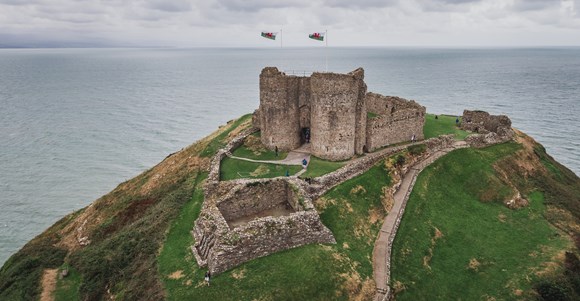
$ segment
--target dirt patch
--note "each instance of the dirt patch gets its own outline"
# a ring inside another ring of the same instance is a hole
[[[550,205],[547,206],[546,215],[547,220],[548,220],[558,228],[568,233],[580,233],[580,225],[576,219],[569,211],[562,209]]]
[[[322,197],[320,197],[314,201],[314,204],[317,210],[320,212],[324,211],[328,206],[334,205],[336,204],[336,200],[328,198]]]
[[[373,279],[367,277],[364,281],[361,278],[359,273],[355,271],[351,273],[345,273],[338,275],[344,280],[343,287],[348,295],[348,300],[360,301],[367,300],[372,300],[375,295],[376,291],[375,283]]]
[[[374,207],[368,211],[369,217],[369,222],[372,224],[374,224],[384,219],[384,216],[380,209]]]
[[[234,272],[231,274],[233,278],[238,280],[241,279],[245,278],[246,269],[241,269],[241,270]]]
[[[473,271],[476,272],[477,272],[481,264],[476,258],[471,258],[468,265],[468,269]]]
[[[406,290],[406,286],[400,281],[395,281],[393,285],[393,293],[396,294],[401,292],[405,290]]]
[[[253,177],[256,177],[264,175],[270,172],[269,168],[265,165],[264,164],[260,164],[254,171],[249,174]]]
[[[350,192],[351,195],[356,194],[362,193],[366,193],[367,192],[365,188],[363,186],[359,185],[358,185],[354,187],[353,187]]]
[[[345,249],[349,249],[351,247],[347,244],[349,243],[344,242],[342,247]]]
[[[54,295],[53,295],[56,288],[57,277],[58,271],[57,269],[45,269],[41,280],[42,292],[40,298],[41,301],[53,301],[54,299]]]
[[[349,202],[345,202],[345,206],[347,211],[350,213],[352,213],[354,211],[350,203]]]
[[[171,279],[175,280],[180,279],[184,277],[183,272],[183,270],[179,270],[174,272],[169,275],[168,276],[169,279]]]
[[[514,295],[517,296],[522,296],[524,292],[523,290],[519,289],[515,289],[513,292]]]
[[[395,187],[384,186],[382,189],[382,193],[381,202],[384,208],[387,213],[391,211],[394,205],[394,197]]]
[[[499,213],[498,216],[498,220],[503,223],[505,223],[507,219],[507,216],[505,214],[501,213]]]
[[[436,241],[444,236],[442,232],[436,227],[432,227],[434,228],[434,232],[433,236],[431,240],[431,246],[428,250],[428,255],[424,256],[423,259],[423,266],[428,269],[431,270],[430,264],[430,260],[432,259],[434,249],[436,245]]]
[[[548,261],[541,264],[542,269],[538,271],[535,272],[535,276],[542,277],[554,275],[564,266],[565,259],[565,255],[566,251],[565,252],[564,250],[559,252]],[[543,248],[542,252],[549,252],[548,248],[546,247],[547,248]]]
[[[190,278],[189,281],[188,279],[185,283],[186,286],[191,286],[193,282]]]

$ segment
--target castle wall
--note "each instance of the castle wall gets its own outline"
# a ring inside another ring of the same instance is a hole
[[[483,134],[486,134],[490,132],[496,133],[502,136],[511,136],[511,121],[508,116],[502,115],[491,115],[484,111],[476,111],[464,110],[462,118],[461,128],[470,131]]]
[[[366,93],[366,102],[367,110],[377,116],[367,119],[366,132],[366,146],[369,152],[387,145],[389,145],[411,140],[413,135],[419,140],[424,138],[423,129],[425,121],[425,107],[419,105],[413,101],[409,101],[398,97],[390,97],[372,93]]]
[[[245,187],[232,194],[230,198],[224,200],[218,203],[217,206],[226,221],[231,221],[241,217],[251,216],[263,211],[286,204],[290,205],[295,208],[297,201],[293,199],[297,198],[289,187],[287,182],[281,181],[273,181],[265,183],[258,183],[255,185]]]
[[[357,129],[360,133],[364,123],[361,116],[364,109],[364,93],[366,93],[366,86],[363,81],[364,73],[363,69],[358,69],[348,74],[322,73],[314,73],[311,77],[311,150],[313,155],[327,160],[344,160],[350,158],[356,153],[361,153],[364,143],[361,136],[357,134]]]
[[[314,243],[336,243],[331,231],[322,224],[316,210],[312,209],[313,210],[294,213],[288,216],[283,216],[275,218],[268,217],[253,221],[242,227],[236,228],[224,236],[220,243],[216,243],[215,247],[210,251],[207,263],[210,271],[214,274],[218,274],[237,266],[244,262],[284,250]]]
[[[261,141],[267,148],[272,149],[277,148],[285,151],[297,148],[301,145],[300,113],[299,108],[299,91],[301,79],[294,76],[287,76],[274,67],[268,67],[263,69],[260,75],[260,104],[258,116],[261,133]]]

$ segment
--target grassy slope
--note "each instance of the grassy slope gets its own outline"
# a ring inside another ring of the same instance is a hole
[[[436,137],[440,135],[447,134],[454,134],[456,140],[463,140],[468,134],[468,132],[461,130],[455,125],[456,117],[447,116],[443,115],[438,115],[438,119],[435,119],[435,114],[426,114],[425,119],[424,131],[425,139]]]
[[[267,150],[259,141],[261,133],[257,132],[251,135],[246,139],[244,144],[234,150],[232,154],[239,157],[257,160],[282,160],[286,158],[288,154],[287,152],[279,151],[278,155],[277,157],[275,151]],[[248,141],[250,141],[250,145],[248,147]]]
[[[389,178],[381,166],[376,166],[366,174],[338,186],[325,196],[325,201],[318,204],[318,208],[322,210],[322,221],[334,232],[338,245],[310,245],[289,250],[251,261],[213,278],[211,287],[203,286],[204,269],[199,268],[189,252],[188,248],[193,242],[189,233],[193,221],[198,214],[202,198],[198,196],[193,198],[171,228],[159,260],[161,273],[168,291],[169,300],[343,300],[357,295],[374,293],[374,282],[369,278],[372,274],[371,257],[374,240],[379,230],[379,223],[375,220],[372,224],[368,212],[373,212],[380,216],[384,215],[380,199],[382,186],[389,184]],[[179,270],[183,270],[183,278],[171,279],[170,275]],[[365,187],[366,191],[351,194],[351,190],[358,185]]]
[[[433,299],[462,300],[484,300],[492,297],[499,300],[528,299],[534,296],[533,287],[542,277],[562,273],[561,250],[571,248],[570,242],[562,232],[551,225],[544,217],[546,210],[543,193],[534,189],[533,184],[519,188],[531,202],[530,206],[519,210],[509,210],[500,202],[509,198],[511,189],[498,175],[492,166],[496,162],[516,161],[512,157],[517,151],[522,152],[520,144],[510,143],[495,146],[481,150],[469,149],[458,150],[444,157],[426,169],[419,177],[408,204],[393,250],[392,286],[405,289],[397,295],[397,300],[429,300]],[[509,174],[516,179],[517,173]]]
[[[313,156],[312,155],[309,164],[307,170],[304,174],[301,175],[301,178],[305,178],[309,177],[311,178],[318,177],[323,175],[334,171],[344,166],[347,162],[336,162],[324,160]]]
[[[170,223],[180,212],[184,205],[194,192],[199,170],[208,164],[210,156],[231,138],[229,134],[243,124],[247,128],[250,115],[246,115],[237,121],[231,122],[213,134],[191,146],[168,157],[155,167],[132,179],[119,185],[115,190],[96,201],[91,206],[65,217],[27,244],[7,261],[0,271],[0,300],[33,300],[38,298],[41,290],[39,282],[43,269],[69,265],[77,272],[80,280],[71,279],[74,285],[80,281],[78,292],[82,299],[91,300],[104,300],[107,287],[118,300],[160,299],[166,294],[158,275],[157,256]],[[87,235],[92,241],[90,245],[81,249],[68,249],[66,241],[76,241],[77,229],[83,224],[83,235]],[[60,281],[56,292],[66,290],[66,282]]]

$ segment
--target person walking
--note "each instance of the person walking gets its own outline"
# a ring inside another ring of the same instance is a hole
[[[205,281],[206,281],[208,286],[210,286],[210,284],[211,274],[209,270],[205,273]]]

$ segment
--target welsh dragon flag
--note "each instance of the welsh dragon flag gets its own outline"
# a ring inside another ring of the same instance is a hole
[[[268,39],[275,40],[276,38],[277,32],[263,32],[265,31],[261,32],[261,36]]]
[[[325,33],[323,32],[316,32],[311,34],[310,33],[309,38],[320,41],[324,41],[324,37]]]

